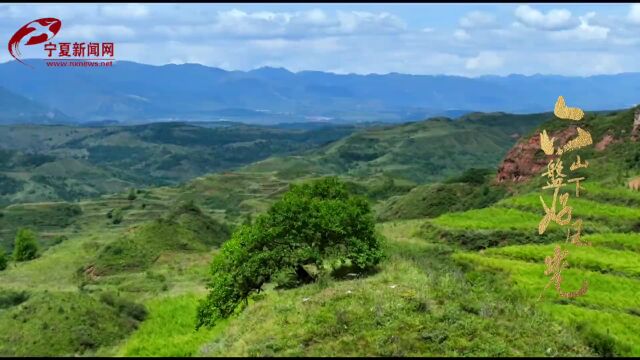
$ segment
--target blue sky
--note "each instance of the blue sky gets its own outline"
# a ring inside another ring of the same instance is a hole
[[[7,41],[16,30],[29,21],[43,17],[57,17],[64,25],[54,41],[113,41],[116,45],[116,58],[158,65],[169,63],[197,63],[232,70],[247,70],[265,66],[284,67],[293,71],[316,70],[344,73],[374,73],[445,74],[465,76],[523,74],[554,74],[580,76],[640,71],[640,5],[622,4],[295,4],[7,4],[0,7],[0,41]],[[40,46],[21,47],[24,57],[44,57]],[[5,46],[1,46],[0,62],[10,58]]]

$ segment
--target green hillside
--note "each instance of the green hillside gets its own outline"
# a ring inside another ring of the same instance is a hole
[[[230,169],[275,155],[302,151],[320,146],[348,135],[355,130],[355,126],[331,126],[306,129],[255,126],[236,123],[204,123],[197,125],[181,123],[156,123],[147,125],[94,127],[88,126],[60,126],[24,125],[0,126],[0,142],[3,148],[0,152],[0,204],[64,200],[69,201],[122,191],[130,187],[143,187],[176,184],[207,173]]]
[[[565,235],[557,233],[550,237],[536,237],[541,241],[521,241],[522,235],[518,229],[528,230],[532,234],[537,233],[537,225],[544,213],[538,198],[542,184],[538,179],[515,186],[522,195],[505,199],[486,209],[447,214],[425,223],[423,229],[440,228],[446,234],[455,233],[457,229],[464,228],[468,236],[454,237],[441,236],[441,240],[458,242],[469,249],[469,237],[486,237],[485,223],[492,232],[503,227],[508,235],[500,246],[478,251],[460,251],[453,256],[459,263],[469,265],[473,268],[506,274],[512,287],[531,299],[536,299],[549,280],[544,274],[544,258],[552,255],[556,244],[568,250],[568,269],[563,272],[563,289],[568,292],[578,289],[584,279],[589,282],[588,292],[583,296],[568,300],[560,298],[552,288],[547,291],[539,308],[568,327],[576,329],[589,346],[602,356],[638,356],[640,352],[640,331],[638,317],[640,306],[637,295],[640,288],[638,277],[640,267],[637,244],[640,239],[640,213],[638,209],[638,193],[625,186],[629,179],[640,174],[639,146],[629,139],[634,110],[589,116],[580,125],[592,132],[594,143],[598,143],[607,135],[616,140],[604,149],[597,150],[593,147],[575,152],[583,159],[588,159],[590,167],[580,170],[586,179],[579,198],[574,197],[570,199],[574,217],[584,219],[585,225],[583,240],[593,244],[589,247],[577,247],[565,242]],[[554,120],[539,127],[550,130],[567,126],[566,122]],[[531,244],[542,241],[547,244]]]
[[[584,171],[587,180],[580,198],[571,197],[576,216],[585,219],[585,238],[594,244],[591,248],[571,249],[563,286],[574,290],[584,278],[591,282],[586,296],[562,301],[549,289],[542,304],[535,301],[548,279],[544,274],[544,258],[566,234],[553,224],[542,237],[536,231],[543,211],[535,199],[540,192],[538,179],[523,183],[495,184],[495,168],[520,135],[527,138],[535,127],[554,129],[557,119],[541,125],[550,115],[473,114],[459,121],[439,120],[364,129],[325,145],[337,134],[329,129],[310,144],[307,131],[285,151],[297,154],[271,157],[231,170],[220,166],[219,172],[195,177],[197,172],[183,174],[194,178],[179,185],[155,186],[128,192],[132,179],[112,193],[71,202],[57,201],[12,204],[0,210],[0,245],[10,252],[15,231],[26,226],[36,231],[41,253],[34,261],[12,262],[0,277],[0,355],[205,356],[417,356],[559,356],[636,355],[640,354],[638,284],[639,193],[623,186],[626,179],[640,175],[636,144],[629,141],[632,111],[590,115],[586,122],[597,143],[610,131],[619,140],[602,151],[584,150],[579,153],[593,165]],[[286,290],[270,284],[249,299],[246,308],[211,328],[195,331],[197,303],[205,297],[211,259],[219,255],[219,247],[239,224],[251,222],[284,194],[292,183],[305,182],[326,174],[338,174],[351,193],[365,196],[376,211],[378,233],[384,237],[386,258],[374,273],[325,276],[310,284]],[[86,158],[64,159],[72,164],[88,164],[92,147],[137,144],[151,152],[163,148],[173,152],[201,149],[225,152],[241,143],[257,153],[256,142],[227,135],[231,144],[213,144],[220,139],[197,138],[202,129],[165,124],[135,132],[105,128],[62,130],[48,141],[45,129],[32,141],[28,130],[20,129],[25,145],[51,147],[51,157],[75,149]],[[120,174],[134,167],[129,158],[104,150],[107,157],[89,166]],[[9,178],[31,184],[30,173],[52,162],[36,158],[27,160],[41,165],[2,172]],[[10,164],[37,153],[15,147]],[[141,165],[133,172],[159,174],[157,163]],[[13,199],[25,195],[23,190],[7,197]]]
[[[378,127],[357,132],[323,148],[306,153],[302,156],[273,157],[248,166],[247,170],[256,172],[275,171],[283,178],[292,179],[311,173],[319,175],[334,174],[347,175],[355,177],[367,177],[382,175],[422,184],[441,180],[458,175],[470,168],[492,168],[498,165],[504,154],[520,137],[550,118],[550,114],[515,115],[500,113],[488,114],[473,114],[458,120],[439,118],[401,125]]]

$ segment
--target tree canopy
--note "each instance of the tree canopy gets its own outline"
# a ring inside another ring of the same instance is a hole
[[[300,276],[309,275],[302,268],[307,265],[313,265],[322,272],[331,270],[330,264],[346,264],[362,271],[378,264],[384,256],[381,247],[381,239],[376,235],[374,222],[369,204],[365,199],[349,194],[344,183],[333,177],[328,177],[308,183],[291,186],[290,190],[265,213],[258,216],[253,223],[241,225],[223,246],[220,253],[213,259],[211,266],[211,280],[208,286],[210,291],[206,299],[199,306],[197,327],[214,325],[216,320],[230,316],[251,293],[259,291],[264,283],[272,281],[276,275],[286,272]]]

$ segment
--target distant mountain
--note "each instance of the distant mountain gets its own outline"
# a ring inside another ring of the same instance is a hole
[[[58,110],[27,98],[12,92],[4,88],[0,87],[0,124],[10,124],[25,123],[38,124],[65,123],[70,121],[69,117]]]
[[[0,85],[11,91],[57,109],[81,121],[98,121],[106,119],[147,122],[152,121],[199,120],[204,121],[219,120],[268,123],[318,121],[331,122],[405,121],[437,116],[458,116],[473,111],[490,112],[531,113],[549,111],[560,94],[569,102],[586,110],[620,109],[634,106],[640,98],[640,73],[578,77],[539,75],[482,76],[477,78],[437,75],[374,74],[366,75],[341,75],[316,71],[291,72],[281,68],[262,68],[250,71],[231,71],[195,64],[153,66],[118,60],[112,67],[47,67],[44,60],[27,60],[34,68],[14,62],[0,64]]]

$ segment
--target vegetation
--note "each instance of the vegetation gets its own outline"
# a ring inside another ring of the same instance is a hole
[[[124,236],[100,249],[94,261],[82,269],[84,273],[90,274],[89,278],[124,272],[146,270],[154,263],[163,252],[174,250],[191,251],[198,250],[202,251],[213,245],[219,245],[229,237],[229,231],[227,226],[219,223],[203,213],[201,209],[191,203],[185,203],[176,207],[165,216],[143,224],[134,228]]]
[[[4,270],[7,268],[8,264],[8,260],[7,255],[4,249],[0,249],[0,271]]]
[[[296,289],[268,292],[230,322],[219,335],[201,349],[203,356],[328,356],[338,354],[342,356],[538,356],[591,355],[590,351],[571,328],[558,326],[549,316],[535,307],[532,301],[509,289],[500,273],[465,271],[452,262],[451,255],[455,253],[452,247],[415,236],[420,222],[389,222],[380,226],[380,230],[389,240],[386,246],[387,258],[378,274],[349,281],[330,280],[307,285]]]
[[[212,326],[219,319],[226,318],[234,312],[242,301],[246,301],[251,293],[260,291],[265,283],[284,276],[286,283],[277,284],[288,286],[312,279],[316,276],[304,267],[312,265],[322,273],[328,267],[330,271],[337,266],[350,266],[357,271],[363,271],[377,265],[383,257],[380,240],[375,233],[373,220],[368,203],[362,198],[350,196],[344,184],[334,178],[328,178],[305,184],[292,186],[290,190],[264,214],[258,216],[251,225],[242,225],[233,235],[214,259],[211,266],[210,292],[198,309],[198,327],[203,325]]]
[[[607,133],[621,140],[600,151],[580,152],[590,163],[580,198],[570,197],[575,216],[586,220],[582,238],[593,247],[571,248],[562,289],[574,290],[588,279],[589,293],[573,300],[561,299],[549,288],[541,302],[535,302],[549,278],[544,275],[544,261],[557,243],[569,248],[564,230],[552,223],[543,237],[536,233],[541,216],[539,178],[523,184],[495,185],[488,169],[497,166],[498,153],[542,119],[539,115],[476,114],[454,122],[445,119],[394,126],[368,128],[327,144],[296,128],[279,139],[297,154],[275,156],[238,169],[202,176],[178,186],[157,186],[135,191],[136,200],[129,200],[130,189],[141,187],[134,173],[139,171],[155,181],[177,182],[174,171],[194,175],[189,149],[197,146],[252,151],[267,145],[264,155],[277,145],[254,139],[279,130],[246,127],[247,137],[226,142],[219,134],[234,134],[233,126],[217,130],[218,138],[207,139],[189,126],[170,124],[126,128],[13,127],[12,148],[35,141],[57,149],[37,157],[29,149],[9,150],[0,160],[0,173],[23,184],[15,193],[0,194],[9,203],[50,196],[84,197],[83,201],[22,203],[0,208],[0,248],[13,253],[15,232],[27,226],[37,234],[38,259],[13,263],[0,273],[0,355],[121,356],[285,356],[386,355],[445,356],[627,356],[640,354],[638,251],[638,194],[623,186],[625,179],[639,175],[637,144],[627,141],[632,112],[589,114],[585,122],[597,142]],[[142,156],[143,147],[152,164],[133,166]],[[336,129],[324,129],[323,141],[336,137]],[[316,179],[323,174],[339,174],[339,179]],[[388,221],[373,229],[374,219]],[[212,164],[217,158],[202,159],[202,164]],[[60,167],[70,170],[69,175],[57,172]],[[99,178],[102,190],[92,187]]]
[[[172,122],[129,126],[79,126],[19,125],[1,126],[0,140],[6,147],[0,153],[0,206],[13,203],[48,201],[70,201],[142,187],[175,184],[212,172],[224,171],[273,156],[305,151],[339,139],[356,130],[356,126],[332,126],[304,128],[291,128],[284,126],[255,126],[238,123],[208,124],[189,124]]]
[[[124,344],[116,355],[141,357],[150,356],[159,356],[180,357],[197,355],[200,347],[224,329],[224,322],[212,329],[202,329],[195,331],[195,319],[193,315],[197,310],[199,296],[194,294],[186,294],[175,297],[154,298],[147,303],[150,315],[146,321],[142,323],[140,327]]]
[[[10,294],[9,306],[0,311],[0,354],[12,354],[16,356],[48,356],[81,354],[94,351],[102,346],[114,344],[135,329],[139,320],[117,307],[81,293],[61,292],[39,292],[28,295],[26,299],[18,293]]]
[[[136,191],[134,188],[131,188],[127,197],[128,200],[131,201],[135,200],[137,198]]]
[[[462,211],[470,209],[487,207],[505,197],[507,193],[503,187],[490,184],[491,177],[486,169],[471,169],[443,183],[439,183],[417,186],[408,193],[403,195],[392,197],[378,207],[378,220],[385,221],[400,219],[433,218],[445,213]],[[491,171],[491,175],[495,172]]]
[[[19,230],[16,235],[14,247],[13,258],[16,261],[26,261],[31,260],[36,258],[38,254],[38,247],[36,238],[36,234],[30,229],[23,228]]]
[[[519,136],[528,132],[549,118],[549,114],[515,115],[497,113],[493,114],[478,114],[474,117],[456,120],[445,118],[438,118],[399,125],[375,127],[356,132],[342,139],[317,150],[313,150],[301,156],[297,155],[274,157],[246,167],[251,171],[274,171],[284,179],[295,179],[307,174],[324,175],[337,174],[363,178],[383,175],[417,184],[422,184],[445,180],[459,175],[469,168],[491,168],[496,167],[506,151],[513,145]]]
[[[76,220],[82,216],[82,210],[80,206],[76,204],[64,203],[34,203],[30,204],[20,204],[12,205],[2,209],[2,216],[0,216],[0,246],[8,250],[12,249],[15,240],[15,236],[19,229],[27,227],[31,229],[39,234],[38,245],[44,250],[54,244],[55,237],[59,235],[60,230],[73,225]]]

